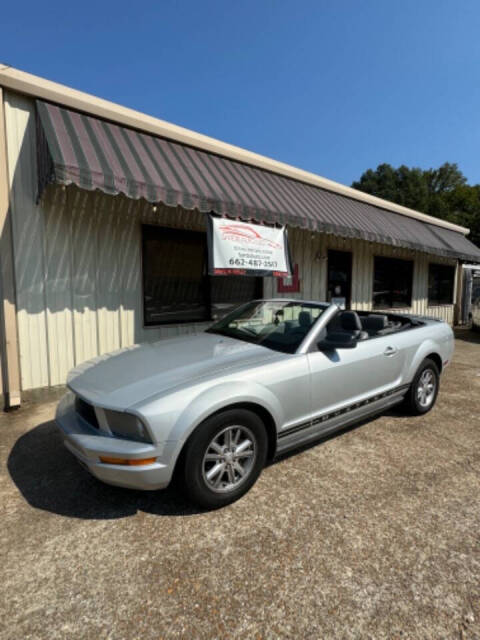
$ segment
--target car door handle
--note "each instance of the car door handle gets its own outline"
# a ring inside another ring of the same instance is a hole
[[[392,356],[396,354],[398,350],[397,348],[390,346],[385,349],[384,354],[386,356]]]

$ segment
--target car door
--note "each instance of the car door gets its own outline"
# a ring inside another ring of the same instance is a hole
[[[393,389],[401,383],[405,359],[405,353],[396,334],[360,340],[355,348],[326,351],[315,350],[307,354],[310,371],[310,380],[312,419],[325,413],[329,413],[376,395]]]

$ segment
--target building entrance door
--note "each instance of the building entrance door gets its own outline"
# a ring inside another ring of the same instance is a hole
[[[327,301],[335,303],[344,308],[349,309],[351,304],[352,257],[352,253],[346,251],[328,250],[327,277]]]

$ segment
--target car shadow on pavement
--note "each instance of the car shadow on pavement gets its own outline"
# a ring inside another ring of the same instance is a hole
[[[34,428],[23,435],[16,441],[10,453],[7,464],[10,476],[28,503],[33,507],[69,517],[88,519],[112,519],[130,516],[140,511],[157,515],[188,516],[202,512],[187,501],[178,488],[174,486],[160,491],[139,491],[110,486],[99,481],[89,474],[64,447],[60,436],[52,420]]]
[[[140,491],[111,486],[101,482],[89,474],[63,445],[61,437],[53,421],[49,421],[35,427],[20,437],[15,443],[9,455],[7,466],[12,479],[27,502],[33,507],[65,516],[84,519],[113,519],[135,515],[138,511],[167,516],[190,516],[203,512],[185,499],[177,482],[173,482],[167,489],[154,491]],[[323,436],[319,435],[318,439],[280,455],[269,464],[274,464],[320,444],[343,433],[356,429],[376,418],[372,416]],[[394,408],[382,413],[393,418],[403,416],[400,410]]]

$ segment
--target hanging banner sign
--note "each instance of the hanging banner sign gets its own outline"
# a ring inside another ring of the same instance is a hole
[[[215,217],[208,215],[208,232],[207,237],[208,243],[209,275],[218,275],[274,276],[279,277],[289,276],[292,272],[286,227],[276,228]]]

